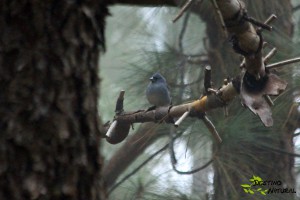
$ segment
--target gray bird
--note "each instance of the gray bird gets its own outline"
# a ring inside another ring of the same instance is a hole
[[[150,82],[146,90],[146,96],[150,104],[154,105],[156,107],[164,106],[172,104],[171,103],[171,99],[166,80],[161,74],[157,72],[150,78]]]

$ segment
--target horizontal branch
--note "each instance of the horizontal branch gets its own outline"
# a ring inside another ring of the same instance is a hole
[[[187,116],[192,117],[197,117],[201,119],[205,119],[205,112],[213,109],[226,106],[227,104],[239,94],[240,84],[240,77],[236,77],[233,81],[225,84],[218,90],[214,90],[214,92],[210,92],[206,95],[195,101],[174,106],[168,106],[158,107],[153,110],[140,110],[133,112],[124,112],[116,114],[113,121],[110,125],[110,127],[107,127],[109,134],[106,134],[106,139],[109,143],[114,144],[118,143],[124,140],[127,136],[129,132],[130,125],[134,123],[153,122],[162,122],[173,123],[175,118],[180,118],[180,120],[175,123],[175,126],[178,126],[182,120],[184,120]],[[220,137],[216,137],[217,133],[216,131],[212,133],[219,143],[222,141]]]
[[[154,110],[147,111],[143,110],[138,111],[130,113],[124,113],[119,115],[114,118],[120,124],[126,123],[126,124],[130,123],[154,122],[158,122],[163,121],[170,122],[172,118],[178,118],[182,116],[186,111],[190,111],[190,116],[199,116],[199,117],[207,111],[217,108],[222,107],[228,103],[234,98],[238,95],[238,89],[230,82],[228,85],[224,86],[219,90],[218,90],[217,94],[212,94],[204,96],[200,99],[196,100],[192,102],[174,106],[169,106],[159,107]]]

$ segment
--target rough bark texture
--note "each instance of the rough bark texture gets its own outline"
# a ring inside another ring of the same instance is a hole
[[[0,142],[0,199],[99,199],[103,196],[100,175],[102,161],[99,150],[100,134],[98,128],[98,119],[97,104],[99,91],[98,84],[98,61],[100,46],[104,47],[104,19],[107,14],[106,1],[70,1],[48,0],[42,1],[24,0],[20,1],[12,0],[2,0],[0,4]]]

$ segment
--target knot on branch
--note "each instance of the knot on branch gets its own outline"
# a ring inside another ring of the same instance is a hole
[[[240,54],[246,57],[248,56],[252,56],[257,54],[262,51],[263,45],[263,38],[261,32],[262,31],[257,31],[257,35],[259,36],[259,44],[256,50],[254,51],[249,51],[243,50],[241,46],[240,45],[238,37],[235,35],[232,36],[230,40],[230,41],[232,45],[232,47],[236,53]]]
[[[236,14],[234,14],[232,18],[229,18],[225,20],[224,21],[226,28],[231,28],[236,26],[240,26],[244,24],[247,21],[244,19],[244,15],[245,16],[247,12],[245,8],[241,8]]]
[[[271,26],[264,22],[261,22],[257,20],[252,17],[249,16],[247,11],[244,5],[240,4],[240,8],[239,11],[230,18],[224,20],[225,26],[230,29],[231,28],[244,25],[247,21],[248,22],[260,28],[270,31],[272,30],[272,26]]]
[[[267,83],[268,79],[268,75],[265,75],[265,76],[258,79],[253,75],[246,71],[244,77],[243,76],[243,81],[244,85],[243,85],[246,91],[253,93],[257,92],[261,92],[265,87]]]

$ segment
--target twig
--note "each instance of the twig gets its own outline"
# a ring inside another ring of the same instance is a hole
[[[293,134],[293,137],[296,137],[300,135],[300,132],[298,133]]]
[[[205,94],[208,94],[209,93],[208,89],[212,87],[211,82],[211,65],[210,67],[209,65],[205,67],[204,82]]]
[[[188,12],[185,17],[183,22],[182,27],[180,32],[178,42],[179,40],[179,50],[181,54],[184,54],[183,49],[183,43],[182,45],[183,38],[185,33],[189,18],[190,14],[190,12]]]
[[[119,113],[123,112],[123,104],[125,91],[123,90],[121,90],[119,94],[119,96],[117,100],[115,112],[117,113],[115,114],[121,114]]]
[[[294,58],[292,59],[286,60],[279,62],[271,64],[266,66],[267,69],[273,69],[275,68],[284,66],[290,64],[298,62],[300,62],[300,57],[296,57],[298,58]]]
[[[217,141],[218,143],[222,143],[222,140],[217,131],[215,127],[211,121],[210,121],[206,115],[204,115],[203,118],[203,120],[206,126],[209,130],[213,136]]]
[[[186,111],[174,124],[175,127],[178,127],[182,122],[189,114],[189,111]]]
[[[266,20],[262,25],[259,21],[257,25],[256,22],[249,21],[258,26],[259,26],[261,27],[257,28],[257,31],[261,31],[260,32],[264,30],[265,29],[271,31],[272,31],[272,26],[269,26],[270,23],[277,19],[277,16],[275,14],[271,14],[267,20]]]
[[[202,166],[197,168],[190,171],[181,171],[176,168],[176,163],[172,161],[171,163],[172,165],[173,170],[177,173],[181,175],[188,175],[193,174],[200,171],[201,170],[205,169],[207,167],[213,162],[216,155],[218,151],[218,148],[214,153],[212,157],[207,163]],[[174,151],[173,147],[174,146],[173,144],[168,147],[172,148],[171,150],[170,148],[170,154],[171,160],[177,160],[175,155],[175,151]],[[174,143],[174,142],[176,138],[173,138],[170,142],[170,143]]]
[[[216,0],[211,0],[212,3],[215,9],[220,20],[221,24],[222,27],[226,38],[228,38],[228,33],[226,27],[225,22],[223,18],[222,14],[219,8],[217,2],[216,4]]]
[[[168,148],[169,144],[167,144],[153,154],[143,162],[136,168],[135,169],[125,176],[118,182],[109,189],[108,194],[108,195],[110,194],[125,181],[129,178],[136,173],[150,161],[159,154]]]
[[[117,100],[116,105],[115,112],[117,115],[123,112],[123,104],[125,91],[123,90],[121,90],[119,94],[119,96]],[[116,128],[117,122],[115,119],[110,125],[109,129],[107,131],[106,135],[109,139],[111,137],[113,132],[114,132],[115,128]]]
[[[174,146],[174,142],[177,137],[176,136],[175,134],[174,136],[174,127],[171,127],[170,130],[169,135],[170,139],[169,146],[169,150],[170,158],[172,165],[176,165],[177,164],[177,160],[175,155]]]
[[[264,63],[268,63],[269,60],[276,54],[277,50],[277,48],[273,48],[264,58]]]
[[[270,107],[274,106],[274,103],[269,95],[264,95],[264,97],[267,103],[268,103]]]
[[[251,17],[244,17],[244,19],[257,26],[261,28],[265,29],[269,31],[272,31],[272,26],[270,26],[264,23],[260,22],[255,19]]]
[[[180,10],[178,14],[176,16],[172,21],[174,24],[183,14],[192,4],[194,0],[188,0]]]
[[[113,121],[108,130],[106,134],[107,137],[111,137],[113,132],[114,132],[115,128],[117,124],[117,123],[116,119],[115,121]]]
[[[291,116],[296,108],[299,106],[295,104],[295,103],[293,104],[292,104],[287,115],[285,122],[283,124],[282,128],[286,126],[291,117]]]
[[[292,12],[295,12],[299,10],[300,9],[300,5],[298,5],[292,8]]]
[[[266,63],[276,54],[277,50],[277,48],[273,48],[264,58],[264,63]],[[264,97],[266,101],[269,105],[270,107],[274,106],[274,103],[269,95],[265,95]],[[266,21],[271,21],[271,16],[270,18]]]
[[[274,14],[273,14],[263,23],[266,24],[270,24],[272,22],[276,19],[277,19],[277,16]]]
[[[190,171],[181,171],[177,169],[175,165],[171,165],[173,166],[173,170],[179,174],[184,175],[188,175],[193,174],[202,170],[209,166],[214,160],[212,157],[207,163],[202,166]]]

